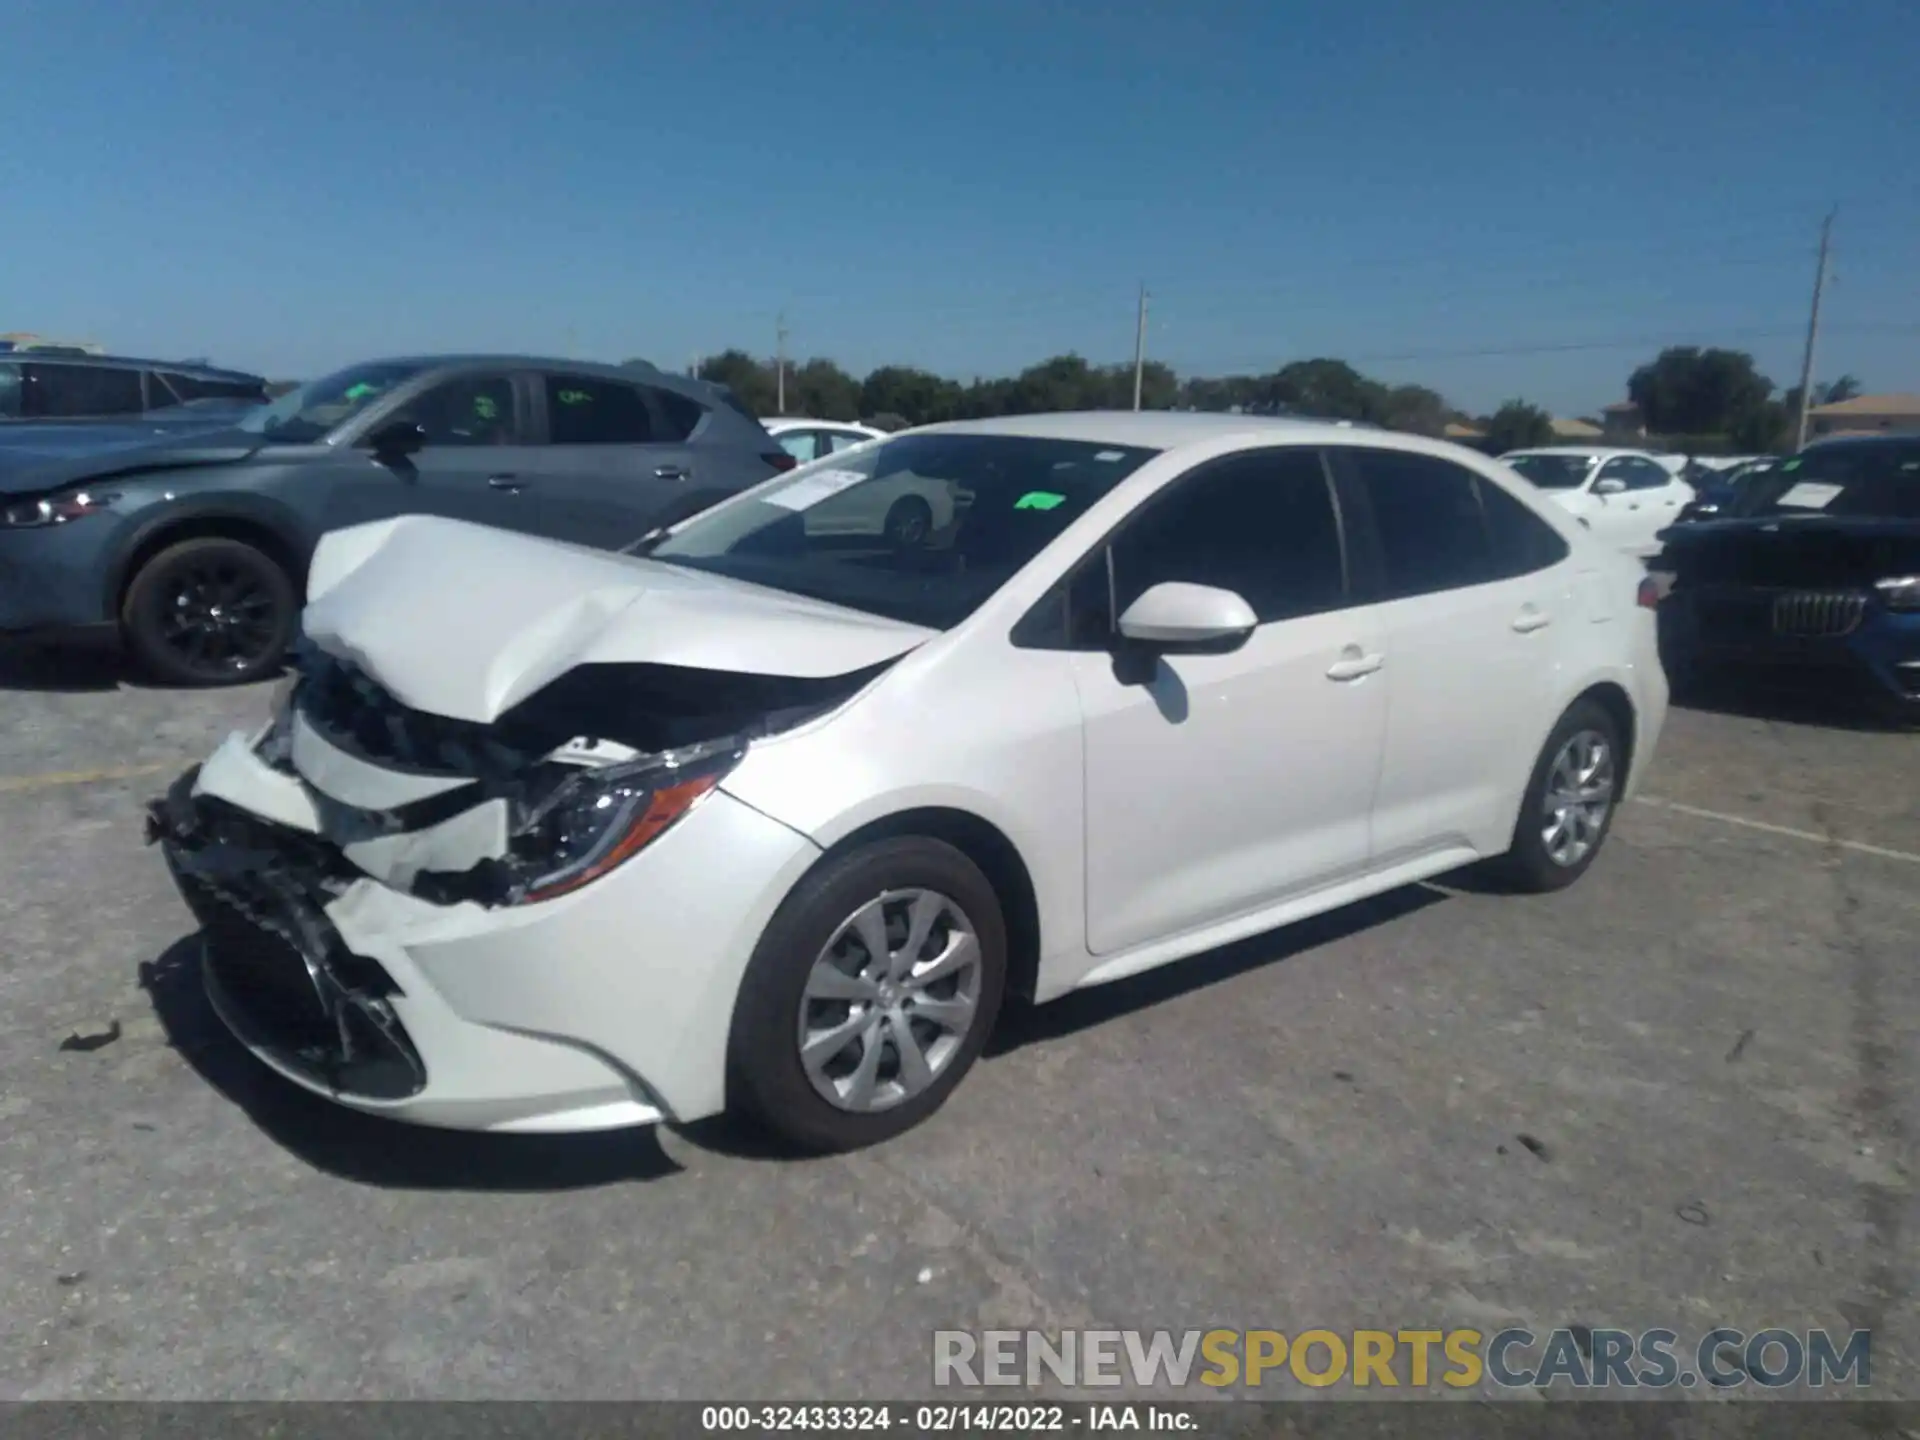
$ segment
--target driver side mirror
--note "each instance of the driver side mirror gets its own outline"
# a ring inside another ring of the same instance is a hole
[[[1602,496],[1624,493],[1626,486],[1624,482],[1616,478],[1604,478],[1596,481],[1592,488],[1592,493]]]
[[[396,419],[381,425],[366,437],[366,443],[380,459],[399,459],[411,456],[426,446],[429,437],[426,428],[417,422],[403,419]]]
[[[1163,582],[1146,590],[1120,615],[1117,628],[1121,638],[1157,653],[1224,653],[1240,648],[1259,624],[1251,606],[1239,594],[1222,588],[1183,582]]]

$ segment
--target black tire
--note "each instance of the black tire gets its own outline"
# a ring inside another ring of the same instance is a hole
[[[294,582],[275,560],[250,544],[222,537],[201,537],[170,545],[147,560],[129,583],[122,605],[121,630],[130,657],[156,682],[194,687],[248,683],[277,672],[296,633],[299,604]]]
[[[925,545],[933,529],[934,517],[930,504],[923,497],[908,495],[896,500],[889,509],[884,519],[884,535],[889,543],[898,548],[915,548]]]
[[[1621,788],[1624,783],[1626,754],[1620,729],[1611,713],[1592,700],[1579,700],[1565,712],[1544,744],[1527,783],[1509,851],[1497,863],[1496,869],[1512,888],[1538,894],[1571,886],[1588,870],[1602,848],[1618,810]],[[1601,737],[1610,760],[1612,797],[1586,850],[1570,863],[1555,858],[1548,848],[1544,833],[1548,791],[1558,759],[1571,742],[1582,734]]]
[[[1001,906],[992,884],[964,853],[943,842],[915,835],[882,839],[826,859],[805,876],[776,911],[747,965],[728,1040],[728,1105],[798,1152],[828,1153],[870,1146],[901,1134],[933,1114],[971,1068],[993,1029],[1005,989],[1007,942]],[[915,889],[934,891],[956,903],[970,922],[979,948],[978,985],[970,1027],[925,1089],[881,1110],[853,1111],[828,1102],[809,1078],[800,1056],[800,1027],[807,986],[817,958],[846,920],[885,892]]]

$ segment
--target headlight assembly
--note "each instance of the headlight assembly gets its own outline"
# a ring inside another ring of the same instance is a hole
[[[1908,575],[1882,579],[1876,582],[1875,589],[1884,605],[1890,610],[1905,612],[1920,611],[1920,575]]]
[[[745,741],[731,737],[601,767],[580,770],[560,780],[544,798],[527,808],[514,828],[512,842],[513,904],[535,903],[569,893],[601,877],[638,853],[710,794],[745,752]]]
[[[115,502],[119,495],[82,490],[16,501],[0,509],[0,528],[12,529],[39,528],[67,523],[101,511]]]

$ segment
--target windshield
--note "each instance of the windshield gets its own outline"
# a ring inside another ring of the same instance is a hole
[[[1862,518],[1920,519],[1920,441],[1908,443],[1843,443],[1812,447],[1743,485],[1732,513],[1742,517],[1791,516],[1820,516]]]
[[[1579,487],[1586,479],[1593,463],[1593,457],[1585,455],[1525,453],[1503,457],[1504,461],[1536,487],[1546,489],[1567,489]]]
[[[1156,453],[1150,449],[1010,436],[936,433],[905,436],[820,461],[692,522],[648,552],[650,557],[933,629],[957,626],[1079,516]]]
[[[254,407],[238,424],[238,429],[285,443],[306,443],[318,440],[398,386],[420,373],[425,367],[417,363],[379,362],[350,367],[318,380],[307,382],[264,406]]]

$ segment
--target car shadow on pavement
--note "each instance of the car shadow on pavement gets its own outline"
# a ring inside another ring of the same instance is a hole
[[[1856,685],[1817,687],[1811,684],[1775,684],[1716,677],[1677,680],[1673,683],[1673,704],[1680,708],[1741,718],[1783,722],[1859,732],[1898,733],[1920,723],[1920,709],[1905,718],[1875,705]]]
[[[983,1054],[989,1059],[1031,1044],[1054,1040],[1168,1001],[1414,913],[1447,900],[1446,892],[1423,885],[1409,885],[1134,976],[1070,994],[1038,1007],[1026,1001],[1009,1001]]]
[[[271,1139],[316,1169],[358,1183],[395,1189],[530,1192],[561,1191],[664,1178],[681,1170],[662,1150],[653,1126],[578,1135],[498,1135],[439,1129],[383,1120],[330,1103],[286,1081],[249,1055],[213,1012],[200,982],[197,934],[175,943],[156,960],[141,965],[140,982],[171,1045],[201,1077],[237,1106]]]
[[[10,645],[0,648],[0,691],[59,692],[111,691],[130,681],[124,659],[113,651],[100,648],[81,648],[62,650]]]

